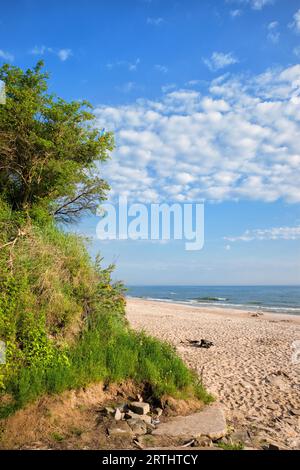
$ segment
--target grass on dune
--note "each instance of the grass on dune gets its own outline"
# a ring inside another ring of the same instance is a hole
[[[196,397],[205,402],[209,402],[211,398],[207,393],[194,375],[184,364],[169,345],[146,335],[142,333],[137,333],[128,328],[116,323],[115,319],[109,315],[105,314],[100,316],[95,327],[86,331],[78,343],[69,349],[64,362],[53,363],[46,368],[33,366],[21,370],[17,379],[10,383],[7,390],[12,392],[18,408],[46,393],[59,393],[67,389],[79,388],[94,382],[101,381],[111,383],[131,379],[138,383],[150,384],[154,396],[158,398],[165,394],[180,398]]]
[[[0,337],[7,345],[6,364],[0,365],[0,409],[3,416],[47,393],[59,393],[67,389],[78,388],[99,381],[107,383],[123,381],[127,379],[150,385],[154,396],[170,395],[176,397],[197,397],[206,402],[211,400],[193,372],[188,369],[170,345],[141,333],[137,333],[130,328],[125,317],[124,289],[120,284],[111,282],[111,267],[103,269],[98,260],[95,265],[89,257],[82,241],[75,235],[64,233],[46,218],[41,224],[39,215],[37,224],[34,219],[21,221],[23,235],[17,241],[12,252],[9,246],[0,252]],[[0,205],[0,224],[3,229],[0,236],[1,245],[10,239],[11,215],[4,204]],[[8,395],[14,398],[8,406],[1,398]]]

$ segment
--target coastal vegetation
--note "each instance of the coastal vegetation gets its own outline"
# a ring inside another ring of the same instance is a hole
[[[6,64],[0,68],[0,78],[6,85],[6,103],[0,106],[0,339],[6,347],[6,359],[0,366],[0,414],[4,417],[40,396],[87,386],[95,382],[112,383],[128,380],[150,387],[152,395],[157,398],[167,395],[183,398],[196,397],[205,402],[212,400],[193,372],[187,368],[171,346],[130,328],[125,317],[125,301],[123,284],[111,281],[113,266],[103,267],[99,255],[94,261],[89,257],[84,240],[68,231],[66,227],[84,214],[92,213],[105,197],[110,187],[101,177],[101,165],[109,156],[114,147],[113,134],[97,129],[92,107],[89,103],[76,101],[68,102],[48,92],[48,75],[43,72],[43,63],[39,62],[34,68],[26,71]]]
[[[243,450],[244,448],[244,444],[242,443],[227,443],[220,441],[222,442],[217,443],[217,447],[221,448],[220,449],[232,451]]]

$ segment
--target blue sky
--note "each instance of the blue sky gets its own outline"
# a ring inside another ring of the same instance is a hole
[[[205,199],[205,246],[200,252],[185,252],[182,242],[154,243],[143,241],[120,241],[102,242],[94,239],[98,219],[94,216],[82,221],[78,230],[94,238],[89,248],[92,254],[100,250],[107,263],[115,259],[118,267],[115,275],[129,284],[300,284],[300,0],[135,0],[40,2],[15,0],[2,5],[0,15],[0,61],[24,67],[31,66],[42,57],[51,73],[50,89],[67,99],[89,99],[96,108],[98,127],[115,130],[116,146],[111,162],[100,169],[112,185],[111,200],[124,193],[134,202],[187,202]]]

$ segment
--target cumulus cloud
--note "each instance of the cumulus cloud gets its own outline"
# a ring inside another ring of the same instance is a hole
[[[112,160],[101,170],[104,177],[110,181],[113,189],[112,198],[120,193],[139,201],[193,201],[203,199],[214,201],[245,199],[271,202],[282,199],[290,203],[300,202],[300,64],[283,69],[271,69],[257,76],[224,75],[213,80],[209,85],[206,92],[193,89],[175,89],[167,91],[157,100],[140,99],[130,105],[110,106],[100,106],[96,109],[97,125],[115,131],[116,145]]]
[[[273,3],[273,0],[250,0],[250,2],[249,2],[251,6],[254,10],[260,10],[267,5],[269,5]]]
[[[174,83],[168,83],[164,85],[161,88],[162,92],[165,93],[166,93],[177,88],[177,85]]]
[[[234,3],[242,5],[248,5],[254,10],[262,10],[265,6],[273,4],[275,0],[227,0],[227,3]]]
[[[274,227],[266,229],[262,229],[246,230],[242,235],[234,237],[224,237],[224,239],[231,242],[242,241],[265,240],[295,240],[300,239],[300,226],[296,226],[294,227]]]
[[[155,67],[156,70],[164,74],[168,72],[168,67],[164,65],[158,64],[156,64]]]
[[[212,71],[217,71],[226,67],[230,65],[232,65],[238,62],[238,59],[234,57],[233,53],[231,53],[213,52],[210,58],[204,58],[203,61],[208,68]]]
[[[293,50],[293,52],[296,56],[300,58],[300,46],[296,46]]]
[[[129,71],[136,71],[138,66],[140,63],[140,58],[138,58],[133,61],[133,62],[128,61],[120,60],[113,62],[107,63],[106,66],[108,69],[112,69],[116,67],[124,67],[128,68]]]
[[[128,81],[116,87],[117,90],[123,93],[129,93],[135,89],[139,88],[138,87],[136,83],[132,81]]]
[[[269,41],[273,42],[274,44],[278,43],[280,37],[280,33],[278,30],[279,25],[278,21],[273,21],[269,23],[267,27],[268,32],[267,36]]]
[[[36,45],[28,52],[33,55],[37,55],[41,56],[47,54],[53,54],[57,56],[60,60],[64,62],[65,61],[72,55],[72,50],[67,48],[64,48],[56,50],[51,47],[45,46],[46,45],[38,46]]]
[[[242,15],[242,10],[240,9],[235,9],[230,11],[230,15],[233,19],[234,18],[238,17]]]
[[[52,53],[54,52],[52,48],[42,45],[43,46],[39,46],[35,45],[30,51],[31,54],[36,55],[43,55],[48,52],[48,53]]]
[[[193,79],[195,80],[190,80],[185,83],[185,86],[187,86],[191,87],[196,86],[201,84],[201,80]]]
[[[154,26],[158,26],[162,24],[163,22],[164,24],[164,19],[161,17],[148,17],[147,20],[147,24],[154,25]]]
[[[296,33],[300,33],[300,7],[297,12],[293,15],[293,20],[289,25],[289,27],[293,29]]]
[[[72,53],[71,49],[60,49],[57,53],[58,56],[61,61],[66,61],[72,54]]]
[[[0,50],[0,59],[4,59],[5,61],[12,62],[14,61],[14,55],[8,52],[1,49]]]

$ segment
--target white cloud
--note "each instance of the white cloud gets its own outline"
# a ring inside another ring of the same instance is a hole
[[[224,239],[231,242],[242,241],[265,240],[295,240],[300,239],[300,226],[296,226],[294,227],[274,227],[266,229],[260,229],[246,230],[242,235],[234,237],[224,237]]]
[[[272,30],[277,28],[279,26],[279,22],[277,21],[273,21],[269,23],[268,26],[268,30]]]
[[[187,184],[190,183],[195,180],[194,176],[186,172],[180,172],[182,173],[178,173],[175,177],[175,180],[179,183],[183,184]]]
[[[0,50],[0,58],[5,60],[9,62],[13,62],[14,60],[14,55],[8,52],[1,49]]]
[[[264,7],[273,3],[273,0],[250,0],[250,4],[253,9],[256,10],[260,10]]]
[[[147,24],[154,25],[154,26],[158,26],[162,24],[163,22],[164,24],[164,19],[161,17],[148,17],[147,20]]]
[[[300,46],[296,46],[293,50],[293,53],[298,57],[300,57]]]
[[[108,69],[112,69],[116,67],[123,67],[121,66],[128,68],[129,71],[136,71],[138,66],[140,63],[140,58],[138,58],[133,61],[133,62],[121,60],[113,62],[107,63],[106,66]]]
[[[121,91],[123,93],[128,93],[132,91],[137,87],[135,82],[131,81],[130,81],[118,86],[117,87],[118,91]]]
[[[200,84],[201,82],[201,80],[193,79],[195,80],[190,80],[187,82],[186,82],[185,86],[196,86]]]
[[[234,18],[238,17],[242,15],[242,10],[240,9],[235,9],[230,11],[230,15],[233,19]]]
[[[227,0],[227,3],[234,3],[242,5],[248,5],[254,10],[262,10],[265,6],[273,4],[275,0]]]
[[[165,65],[156,64],[155,67],[155,69],[162,73],[164,73],[164,74],[168,72],[168,67],[164,66]]]
[[[58,50],[56,50],[51,47],[45,46],[46,45],[38,46],[36,45],[28,52],[33,55],[37,55],[41,56],[47,54],[53,54],[57,56],[61,61],[66,61],[72,54],[72,50],[67,48],[63,48]]]
[[[233,53],[231,53],[213,52],[210,58],[204,58],[203,61],[208,68],[212,71],[217,71],[226,67],[233,64],[238,63],[238,59],[234,57]]]
[[[142,201],[167,200],[198,200],[203,198],[215,201],[244,199],[273,202],[281,198],[289,203],[300,203],[300,64],[283,69],[270,69],[262,74],[254,76],[227,75],[216,78],[210,84],[206,93],[191,89],[174,89],[166,91],[159,100],[140,99],[130,105],[110,106],[98,106],[97,111],[97,126],[115,130],[116,146],[113,158],[103,169],[103,174],[111,183],[114,195],[125,193],[133,199]],[[130,91],[133,85],[129,84],[124,91]]]
[[[293,15],[293,20],[289,25],[290,28],[295,29],[293,30],[297,33],[300,33],[300,7],[297,12]]]
[[[161,88],[162,92],[165,93],[169,92],[169,91],[174,89],[178,86],[174,83],[170,83],[163,85]]]
[[[140,59],[138,58],[134,61],[136,62],[130,63],[129,62],[128,67],[129,71],[135,71],[140,63]]]
[[[268,40],[269,40],[275,44],[278,43],[280,37],[280,33],[278,30],[279,25],[278,21],[273,21],[269,23],[267,27],[268,32],[267,36]]]
[[[48,53],[52,53],[54,52],[52,48],[42,45],[43,46],[39,46],[35,45],[31,50],[30,53],[34,55],[43,55],[48,52]]]
[[[60,60],[62,61],[66,61],[72,54],[72,53],[71,49],[60,49],[57,54]]]

